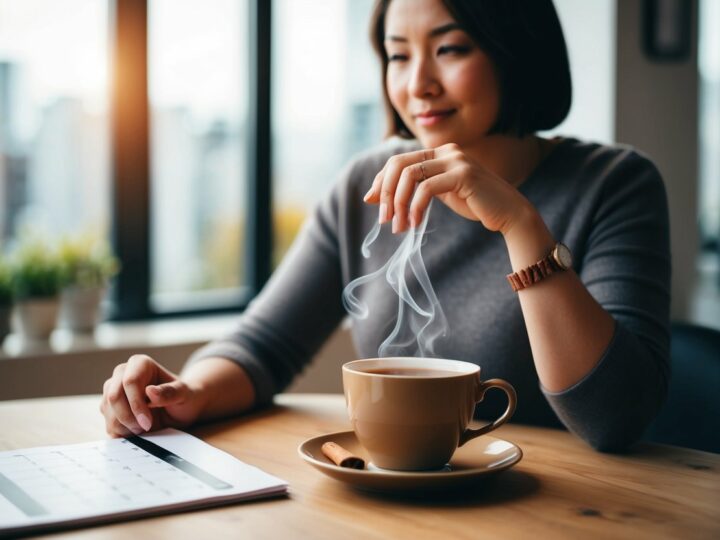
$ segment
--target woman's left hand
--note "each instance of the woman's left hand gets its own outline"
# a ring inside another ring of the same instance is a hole
[[[420,223],[432,197],[436,197],[458,214],[470,220],[480,221],[487,229],[505,234],[528,208],[529,203],[515,187],[470,159],[457,144],[451,143],[435,148],[394,155],[376,176],[370,189],[364,198],[365,202],[380,205],[380,224],[393,220],[393,233],[401,232]]]

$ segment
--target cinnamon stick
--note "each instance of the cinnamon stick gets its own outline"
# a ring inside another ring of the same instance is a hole
[[[327,442],[322,445],[321,449],[324,455],[326,456],[338,466],[356,469],[364,469],[365,465],[364,460],[352,454],[347,450],[333,442]]]

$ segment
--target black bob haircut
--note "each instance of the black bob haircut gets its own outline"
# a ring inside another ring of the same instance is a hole
[[[442,0],[445,7],[464,31],[491,59],[497,74],[500,87],[500,111],[490,134],[509,134],[520,136],[556,127],[565,119],[570,108],[572,95],[571,77],[566,46],[561,26],[552,0]],[[370,31],[372,44],[382,63],[383,92],[387,121],[387,136],[414,137],[390,103],[386,87],[386,76],[388,60],[384,45],[386,13],[391,0],[377,0],[372,14]]]

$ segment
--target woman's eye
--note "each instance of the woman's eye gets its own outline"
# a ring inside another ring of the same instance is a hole
[[[470,49],[470,47],[464,46],[444,45],[446,46],[441,46],[438,50],[438,55],[443,54],[458,54],[458,55],[467,53]]]
[[[401,54],[391,54],[389,55],[388,56],[388,61],[402,61],[407,60],[407,55]]]

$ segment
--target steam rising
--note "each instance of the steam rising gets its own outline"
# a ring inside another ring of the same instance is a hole
[[[432,200],[420,225],[415,229],[409,229],[396,251],[381,268],[369,274],[357,278],[346,286],[342,295],[343,304],[350,315],[361,320],[370,317],[370,310],[366,303],[359,300],[355,293],[357,288],[379,278],[384,274],[385,280],[398,296],[398,313],[395,328],[378,348],[378,357],[397,356],[410,356],[433,357],[435,340],[447,334],[447,321],[430,281],[421,254],[422,241],[426,230],[429,215],[432,205]],[[364,258],[370,258],[370,247],[379,235],[381,227],[377,222],[362,243],[361,252]],[[417,299],[410,292],[410,287],[414,282],[418,283],[422,292]]]

